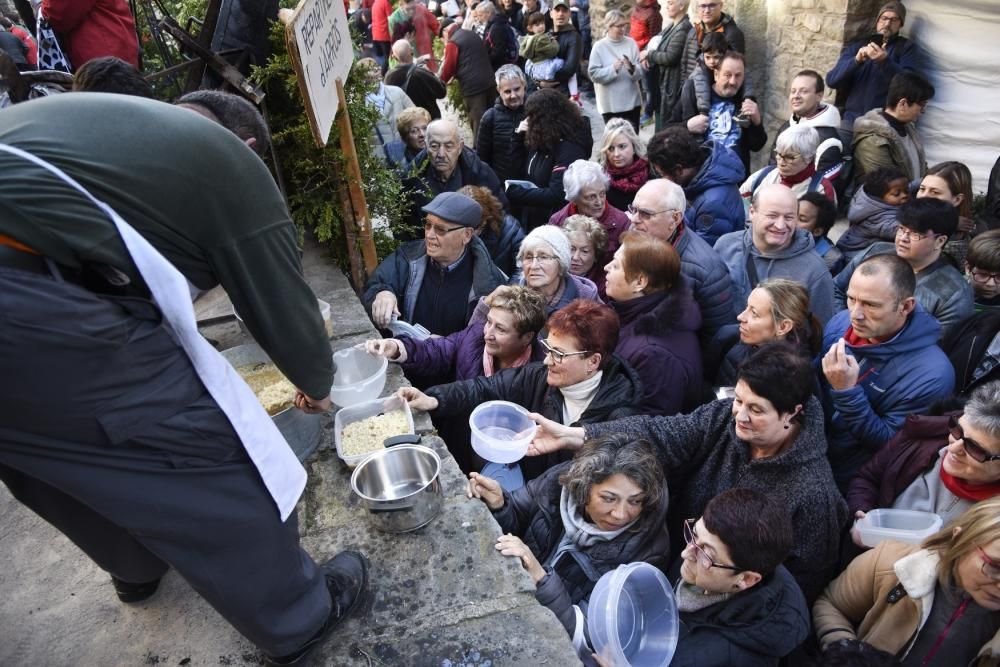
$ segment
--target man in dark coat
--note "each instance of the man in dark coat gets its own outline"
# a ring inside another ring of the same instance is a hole
[[[442,82],[447,85],[453,79],[457,79],[474,136],[478,135],[478,129],[482,116],[492,105],[496,96],[495,83],[487,49],[482,40],[476,33],[462,28],[456,22],[444,29],[445,51],[441,67],[438,74]]]
[[[681,77],[685,82],[697,65],[701,42],[705,35],[710,32],[722,33],[732,49],[740,53],[745,53],[745,38],[743,33],[731,16],[723,12],[724,4],[723,0],[697,0],[698,18],[688,32],[684,47]]]
[[[422,62],[414,63],[412,47],[406,39],[400,39],[393,45],[392,52],[399,64],[387,73],[384,78],[385,84],[400,87],[416,105],[425,109],[430,113],[432,119],[438,119],[442,116],[437,101],[445,97],[447,92],[444,83],[432,72],[427,69]]]
[[[491,166],[501,184],[510,179],[519,180],[525,178],[526,151],[523,134],[516,131],[525,118],[526,78],[522,70],[516,65],[508,64],[498,69],[495,75],[499,97],[493,107],[486,112],[482,119],[476,141],[476,151],[481,160]]]
[[[506,15],[497,11],[495,5],[489,0],[484,0],[474,10],[479,23],[484,25],[483,41],[487,49],[491,65],[494,71],[506,64],[512,64],[508,54],[517,53],[517,47],[513,30]]]
[[[538,81],[538,85],[543,88],[557,88],[566,95],[570,95],[569,82],[576,77],[579,71],[582,57],[582,37],[572,22],[572,12],[568,0],[554,0],[550,11],[555,37],[559,45],[557,57],[563,59],[564,64],[556,73],[555,81]]]

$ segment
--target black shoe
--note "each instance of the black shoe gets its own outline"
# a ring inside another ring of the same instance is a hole
[[[364,556],[357,552],[345,551],[332,558],[321,566],[332,601],[332,606],[330,614],[319,631],[298,650],[285,656],[265,656],[265,665],[299,665],[304,664],[309,654],[364,600],[367,583],[368,564]]]
[[[118,597],[123,603],[136,603],[147,599],[153,595],[158,588],[161,579],[158,578],[152,581],[141,583],[129,583],[112,576],[112,582]]]

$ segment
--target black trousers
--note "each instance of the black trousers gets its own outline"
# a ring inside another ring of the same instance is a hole
[[[147,300],[104,297],[57,278],[0,266],[0,476],[15,497],[65,534],[103,569],[126,582],[144,582],[160,576],[171,566],[238,630],[268,654],[283,655],[294,651],[319,630],[332,605],[321,571],[300,547],[295,516],[284,522],[230,424],[202,384],[186,356],[160,320],[159,310]]]

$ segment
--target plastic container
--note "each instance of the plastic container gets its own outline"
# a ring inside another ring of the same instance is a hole
[[[333,361],[335,365],[334,381],[330,394],[331,400],[341,407],[347,407],[378,398],[385,385],[388,362],[385,357],[368,354],[362,347],[353,346],[333,353]]]
[[[469,419],[472,447],[477,454],[487,461],[504,464],[515,462],[523,458],[537,430],[537,426],[528,416],[527,410],[516,404],[504,401],[490,401],[480,405],[474,409]]]
[[[649,563],[638,562],[623,565],[603,575],[593,589],[588,604],[587,618],[588,630],[595,653],[618,667],[666,667],[670,663],[678,642],[679,628],[678,612],[673,591],[665,575]]]
[[[926,538],[940,530],[943,522],[940,516],[934,513],[910,510],[885,508],[872,510],[855,523],[864,546],[874,547],[880,542],[888,539],[913,544],[919,544]]]
[[[415,340],[424,340],[430,337],[431,333],[426,328],[419,324],[411,324],[405,321],[399,320],[394,320],[389,323],[388,327],[395,338],[405,336]]]
[[[334,438],[337,455],[352,469],[369,454],[348,456],[343,453],[342,438],[343,429],[350,424],[397,409],[402,409],[405,413],[408,426],[407,430],[401,433],[387,434],[386,438],[394,435],[411,434],[415,433],[412,414],[408,404],[397,396],[392,396],[382,399],[378,399],[343,408],[337,411],[334,418]]]

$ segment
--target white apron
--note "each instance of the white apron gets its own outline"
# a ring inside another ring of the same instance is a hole
[[[16,147],[0,143],[0,150],[16,155],[45,169],[86,196],[113,221],[131,257],[164,317],[206,388],[229,420],[277,506],[283,522],[293,511],[306,483],[307,475],[294,453],[248,386],[229,363],[198,333],[187,279],[147,241],[109,206],[97,199],[72,178],[55,166]]]

